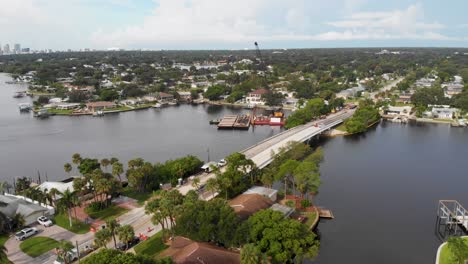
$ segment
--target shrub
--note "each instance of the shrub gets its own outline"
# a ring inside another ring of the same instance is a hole
[[[301,206],[304,208],[306,208],[310,206],[311,204],[309,200],[305,199],[303,200],[301,200]]]
[[[91,214],[101,210],[105,208],[106,208],[107,204],[105,202],[99,201],[97,202],[93,202],[90,204],[85,208],[85,212],[88,214]]]

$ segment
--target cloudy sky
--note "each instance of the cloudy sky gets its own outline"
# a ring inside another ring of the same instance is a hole
[[[401,0],[220,0],[0,0],[0,44],[11,43],[21,43],[23,47],[38,49],[48,48],[61,50],[86,48],[103,49],[114,47],[129,49],[233,49],[252,48],[254,41],[258,41],[262,48],[313,48],[320,47],[443,46],[468,47],[468,0],[423,0],[419,1]]]

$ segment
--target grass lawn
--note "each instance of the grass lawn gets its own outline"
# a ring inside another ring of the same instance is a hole
[[[118,111],[116,110],[122,111],[127,110],[129,110],[133,109],[127,106],[117,106],[117,107],[105,109],[104,112],[109,111]]]
[[[73,110],[69,109],[71,110],[54,109],[48,109],[48,112],[52,114],[63,115],[68,115],[72,114]]]
[[[308,219],[306,221],[304,224],[306,225],[310,228],[314,222],[317,216],[315,212],[301,212],[300,214]]]
[[[0,235],[0,246],[4,246],[5,242],[9,239],[9,235],[7,234],[2,234],[4,235]],[[13,263],[6,259],[4,260],[0,260],[0,264],[11,264]]]
[[[59,242],[53,239],[45,237],[39,237],[41,236],[37,237],[34,237],[27,239],[20,244],[20,248],[23,252],[32,257],[37,257],[59,246]]]
[[[124,189],[125,190],[121,193],[125,196],[129,197],[138,201],[137,203],[141,206],[144,205],[144,202],[149,199],[152,195],[152,193],[150,192],[139,192],[131,188],[128,187]]]
[[[163,243],[162,238],[162,232],[160,231],[151,237],[147,240],[139,243],[139,244],[134,247],[134,249],[137,254],[146,255],[153,258],[155,257],[162,251],[168,247],[167,245]]]
[[[72,219],[73,224],[71,228],[69,225],[69,220],[67,215],[61,214],[57,214],[54,218],[54,220],[55,224],[72,232],[78,234],[84,234],[90,231],[90,225],[86,224],[74,219]]]
[[[449,249],[447,244],[445,244],[442,248],[440,253],[439,260],[439,264],[457,264],[456,262],[451,259],[453,259],[451,251]],[[468,237],[464,237],[466,238],[463,238],[466,244],[468,244]]]
[[[346,127],[343,122],[342,124],[341,124],[338,126],[333,129],[335,129],[340,131],[347,132]]]
[[[116,205],[111,205],[109,207],[99,211],[90,213],[89,216],[94,219],[99,219],[105,221],[117,218],[119,216],[130,210],[126,209],[125,209]]]

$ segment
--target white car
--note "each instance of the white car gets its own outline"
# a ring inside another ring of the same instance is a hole
[[[227,163],[225,159],[221,159],[218,163],[218,165],[217,163],[218,167],[222,167],[226,165]]]
[[[38,216],[37,222],[41,225],[46,226],[44,227],[49,227],[53,225],[53,223],[50,219],[45,216],[40,216],[39,218]]]
[[[35,228],[26,228],[20,231],[15,234],[15,238],[20,241],[24,240],[38,233],[38,230]]]

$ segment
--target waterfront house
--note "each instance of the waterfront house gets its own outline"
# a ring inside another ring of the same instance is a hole
[[[41,191],[46,192],[44,191],[50,192],[50,190],[55,189],[62,193],[69,189],[70,192],[74,192],[73,181],[75,178],[79,178],[81,176],[75,176],[63,180],[55,182],[56,181],[46,181],[41,183],[38,187]]]
[[[268,188],[261,186],[255,186],[251,188],[244,192],[244,194],[258,194],[263,196],[269,199],[273,202],[275,202],[277,199],[277,195],[278,191],[274,189]]]
[[[395,101],[405,103],[410,103],[411,101],[411,99],[412,95],[410,94],[401,94],[400,96],[399,94],[399,98]]]
[[[433,107],[431,111],[431,112],[433,118],[446,119],[453,119],[458,111],[458,109],[445,107]]]
[[[93,112],[116,107],[116,104],[112,102],[104,101],[100,101],[96,102],[92,102],[86,103],[86,107],[89,111]]]
[[[228,203],[234,210],[237,215],[243,220],[245,220],[255,213],[261,210],[270,208],[273,204],[271,199],[259,194],[242,194],[229,201]]]
[[[387,115],[396,115],[405,116],[409,117],[411,112],[412,108],[411,106],[399,106],[401,107],[395,106],[388,106],[388,108],[384,110],[384,114]]]
[[[265,95],[269,93],[269,90],[265,89],[261,88],[263,89],[258,89],[254,91],[249,93],[246,98],[246,102],[249,104],[256,105],[264,105],[266,101],[263,97]]]
[[[180,100],[184,102],[190,102],[192,100],[191,93],[187,91],[182,91],[178,92],[178,93],[180,97]]]
[[[170,242],[170,246],[158,255],[162,257],[170,257],[175,264],[193,264],[197,263],[210,264],[216,264],[220,263],[227,264],[240,264],[240,253],[232,251],[219,247],[210,243],[193,241],[187,238],[179,236],[177,236]]]
[[[38,217],[45,215],[52,215],[56,212],[52,207],[44,205],[45,204],[40,205],[36,202],[31,200],[31,199],[20,196],[17,196],[9,194],[0,195],[0,212],[2,213],[10,219],[14,218],[16,214],[20,214],[24,217],[25,225],[30,225],[36,222]]]
[[[174,99],[174,95],[168,93],[160,92],[158,95],[159,100],[164,101],[169,101]]]

